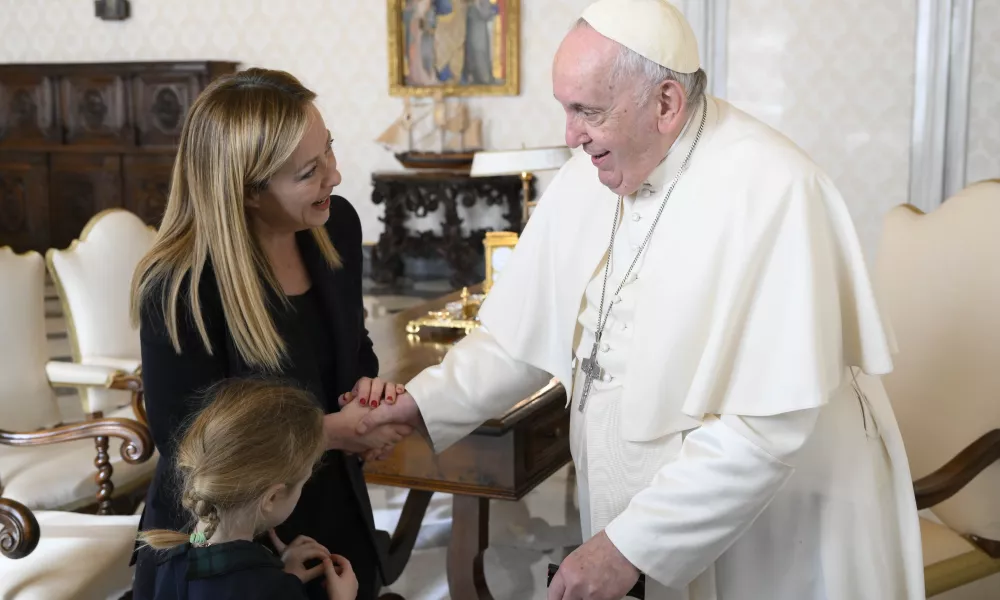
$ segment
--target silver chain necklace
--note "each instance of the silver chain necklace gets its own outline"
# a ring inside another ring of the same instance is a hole
[[[605,372],[598,362],[597,355],[604,330],[614,304],[613,301],[608,307],[608,312],[604,314],[604,305],[608,278],[613,257],[613,250],[623,198],[619,195],[614,218],[605,267],[600,304],[594,343],[590,357],[583,359],[581,369],[586,376],[578,411],[583,412],[594,379],[603,379]],[[620,292],[638,261],[649,241],[662,214],[675,186],[686,169],[703,132],[707,113],[707,99],[703,97],[701,121],[691,148],[668,187],[654,220],[615,292],[616,297]]]

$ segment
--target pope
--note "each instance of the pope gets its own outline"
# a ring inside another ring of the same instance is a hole
[[[851,218],[832,180],[791,140],[718,98],[707,96],[695,36],[681,13],[666,0],[600,0],[589,6],[559,48],[552,67],[553,94],[566,113],[566,144],[580,149],[548,186],[503,273],[480,309],[481,327],[455,345],[440,364],[417,375],[394,402],[370,411],[359,429],[387,422],[407,422],[425,434],[438,453],[556,377],[567,388],[571,414],[570,444],[578,475],[583,543],[563,561],[548,590],[548,600],[621,599],[643,573],[649,600],[875,600],[924,598],[919,528],[905,450],[879,376],[892,370],[893,339],[879,310]],[[370,395],[370,381],[361,381],[358,396]]]

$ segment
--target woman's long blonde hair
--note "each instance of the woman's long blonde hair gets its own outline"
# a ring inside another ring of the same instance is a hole
[[[208,258],[212,261],[226,322],[238,352],[248,365],[277,372],[286,349],[268,310],[265,284],[282,300],[287,300],[249,226],[245,205],[247,195],[265,189],[269,181],[288,160],[309,127],[309,107],[316,95],[291,75],[281,71],[250,69],[212,81],[193,103],[184,124],[173,169],[169,196],[163,220],[152,248],[138,264],[132,284],[131,317],[135,327],[140,321],[140,312],[148,299],[158,293],[169,336],[176,351],[181,352],[178,330],[178,302],[183,280],[189,276],[187,299],[197,329],[208,353],[213,352],[201,311],[199,284]],[[340,266],[340,259],[324,227],[312,229],[313,237],[330,267]]]
[[[196,521],[205,524],[205,536],[209,540],[222,520],[229,515],[240,515],[259,501],[274,484],[295,485],[307,470],[319,460],[324,450],[323,411],[309,392],[277,382],[258,379],[233,379],[220,382],[210,393],[211,401],[191,423],[177,449],[175,465],[182,489],[182,506],[190,512]],[[140,532],[140,540],[156,549],[167,549],[188,541],[189,534],[166,530]]]

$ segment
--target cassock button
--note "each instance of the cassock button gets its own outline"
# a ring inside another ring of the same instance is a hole
[[[610,347],[607,343],[603,343],[600,348],[602,352],[606,352],[605,353],[610,351]]]
[[[628,325],[626,323],[622,323],[621,328],[622,331],[626,331],[628,329]]]
[[[631,217],[632,221],[637,222],[641,221],[641,215],[637,212],[633,212]]]

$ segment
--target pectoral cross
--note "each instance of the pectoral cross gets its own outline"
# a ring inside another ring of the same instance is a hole
[[[600,342],[600,336],[596,336],[590,357],[583,359],[581,369],[586,374],[584,386],[579,405],[579,411],[583,412],[587,398],[588,398],[594,379],[603,379],[605,374],[604,370],[599,364],[597,360],[597,355]]]

